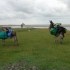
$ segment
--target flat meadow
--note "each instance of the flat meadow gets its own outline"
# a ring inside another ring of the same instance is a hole
[[[23,61],[23,65],[25,63],[28,65],[32,66],[36,66],[40,69],[37,70],[70,70],[70,33],[68,30],[67,33],[66,32],[65,37],[63,43],[64,44],[59,44],[58,42],[57,45],[54,41],[54,36],[50,35],[49,30],[47,29],[37,29],[31,28],[33,29],[15,29],[16,33],[17,31],[17,36],[19,45],[17,46],[14,45],[13,39],[7,39],[4,47],[2,44],[2,42],[0,39],[0,70],[16,70],[16,69],[4,69],[5,67],[7,68],[8,65],[11,64],[17,63],[19,61]],[[20,70],[22,69],[17,69],[19,70]],[[30,69],[25,69],[28,70]],[[28,67],[27,65],[26,67]],[[23,68],[22,70],[24,70]]]

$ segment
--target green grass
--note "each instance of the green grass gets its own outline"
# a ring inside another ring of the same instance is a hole
[[[17,31],[18,40],[19,42],[19,46],[14,46],[13,39],[10,40],[9,38],[6,42],[6,45],[4,46],[1,45],[3,44],[0,44],[0,70],[2,70],[3,66],[5,66],[9,63],[14,63],[18,61],[19,60],[24,60],[26,61],[30,64],[38,66],[41,70],[70,70],[70,33],[68,30],[65,36],[65,38],[63,44],[55,44],[54,40],[54,36],[50,35],[49,31],[46,29],[31,29],[30,33],[27,29],[22,30],[20,29],[15,30]],[[1,43],[1,39],[0,42]]]

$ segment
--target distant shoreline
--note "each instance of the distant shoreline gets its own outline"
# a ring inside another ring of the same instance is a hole
[[[46,27],[47,26],[48,28],[49,24],[45,25],[25,25],[23,26],[28,26],[39,27]],[[6,24],[8,25],[0,25],[1,26],[22,26],[20,25],[10,25]],[[67,27],[70,27],[70,24],[65,24],[61,26]]]
[[[24,25],[23,28],[48,28],[50,26],[48,25]],[[21,25],[0,25],[0,27],[8,27],[17,28],[21,28]],[[70,30],[70,25],[68,26],[63,26],[68,30]]]

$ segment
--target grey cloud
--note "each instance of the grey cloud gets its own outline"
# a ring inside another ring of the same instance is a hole
[[[3,19],[25,19],[23,20],[28,19],[33,19],[31,20],[35,19],[35,20],[44,22],[45,20],[45,23],[47,18],[47,20],[51,18],[52,18],[56,19],[54,18],[61,18],[62,17],[63,19],[63,15],[65,17],[66,16],[70,17],[70,7],[69,9],[70,5],[70,0],[61,0],[60,1],[61,4],[60,4],[60,7],[58,3],[58,7],[57,5],[53,5],[54,3],[54,1],[59,1],[59,0],[55,0],[51,1],[53,0],[2,0],[4,1],[0,1],[4,4],[0,5],[0,17],[1,21]],[[67,6],[68,7],[64,8],[64,5]],[[61,3],[62,4],[63,4],[62,6]]]
[[[30,3],[24,1],[26,0],[20,0],[10,1],[8,0],[9,5],[11,5],[12,6],[14,11],[27,13],[31,14],[33,11],[33,5]]]
[[[19,18],[28,18],[30,15],[30,18],[33,10],[32,5],[27,5],[28,3],[26,1],[26,5],[24,1],[23,3],[22,0],[13,0],[15,1],[9,0],[4,0],[1,2],[4,2],[4,5],[0,6],[0,18],[3,19],[8,19],[12,18],[10,19]]]
[[[32,15],[35,15],[36,16],[36,15],[41,15],[41,16],[49,16],[50,17],[50,16],[56,16],[56,15],[59,16],[60,15],[63,14],[64,11],[62,11],[60,8],[59,9],[56,7],[56,8],[51,8],[49,6],[47,7],[48,6],[43,4],[43,3],[35,3],[34,1],[30,0],[31,2],[28,1],[28,0],[25,1],[25,0],[6,0],[7,5],[9,5],[7,6],[10,11],[8,11],[10,13],[11,10],[14,15],[14,16],[17,16],[17,15],[23,16],[23,15],[21,15],[21,13],[24,14],[26,13],[29,16],[29,14],[32,16]],[[18,14],[16,15],[16,13]],[[45,3],[45,4],[47,4]],[[20,13],[20,12],[22,12]],[[41,0],[42,1],[42,0]],[[44,1],[45,1],[45,0]],[[9,6],[9,7],[8,6]],[[6,8],[7,9],[7,8]],[[20,14],[19,13],[20,13]],[[25,16],[25,15],[24,15]]]

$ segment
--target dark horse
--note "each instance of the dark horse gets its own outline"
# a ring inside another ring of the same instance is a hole
[[[61,44],[64,38],[64,34],[66,33],[66,29],[64,27],[57,25],[57,27],[55,27],[55,25],[51,20],[50,23],[49,30],[54,29],[54,28],[57,29],[55,35],[54,34],[55,38],[55,42],[59,41]]]
[[[0,39],[2,39],[2,44],[5,45],[5,40],[9,38],[12,39],[13,37],[14,41],[14,44],[17,45],[18,45],[18,41],[16,32],[12,30],[12,32],[8,32],[9,30],[9,28],[7,27],[2,27],[1,31],[0,32]],[[9,34],[9,35],[8,36],[8,34]]]

